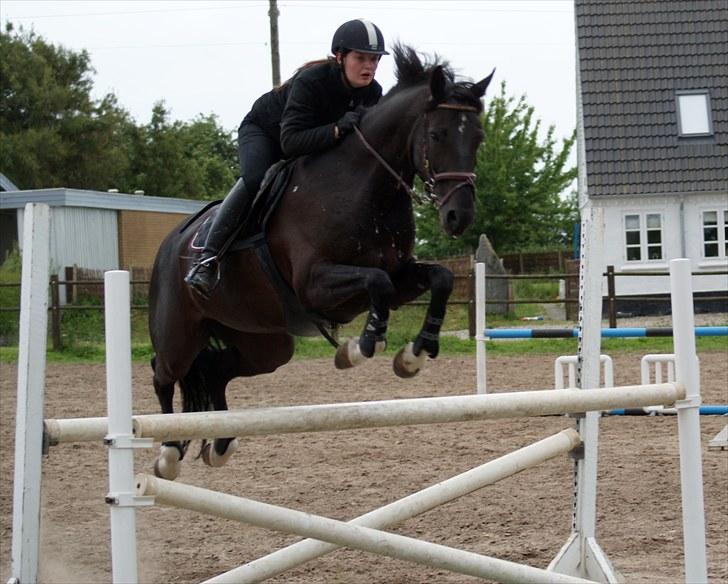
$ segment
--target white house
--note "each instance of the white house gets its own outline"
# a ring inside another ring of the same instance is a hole
[[[614,265],[617,272],[666,272],[670,258],[690,257],[695,273],[728,270],[728,4],[723,0],[663,0],[575,0],[580,88],[586,158],[587,190],[593,205],[604,208],[606,234],[605,265]],[[668,294],[669,278],[644,277],[616,278],[617,295],[643,295]],[[728,276],[722,275],[694,277],[693,284],[697,296],[728,292]]]

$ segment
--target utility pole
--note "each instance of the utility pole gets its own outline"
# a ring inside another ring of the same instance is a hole
[[[281,82],[280,77],[279,35],[278,34],[278,21],[279,11],[277,5],[277,0],[269,0],[270,37],[271,53],[272,77],[273,87],[279,86]]]

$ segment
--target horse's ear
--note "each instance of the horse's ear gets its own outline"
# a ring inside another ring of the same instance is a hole
[[[495,72],[495,67],[490,75],[475,84],[472,89],[474,94],[478,99],[484,96],[485,92],[493,77]]]
[[[446,100],[446,88],[448,82],[442,66],[438,65],[432,71],[430,77],[430,88],[433,104],[437,104]]]

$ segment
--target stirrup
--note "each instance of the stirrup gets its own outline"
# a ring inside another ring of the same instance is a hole
[[[184,281],[192,289],[205,299],[209,299],[211,293],[220,281],[220,270],[218,256],[214,255],[194,263],[192,267],[185,276]],[[202,274],[200,278],[194,278],[203,267],[210,272],[206,275]],[[216,266],[212,266],[213,262]]]

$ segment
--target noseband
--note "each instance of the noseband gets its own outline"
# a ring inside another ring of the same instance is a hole
[[[423,203],[428,201],[433,202],[439,207],[444,206],[456,190],[464,186],[469,185],[474,187],[475,174],[457,171],[437,173],[433,172],[429,159],[428,136],[428,112],[423,113],[424,127],[423,162],[427,177],[424,181],[426,196],[422,197],[409,185],[404,180],[368,142],[358,127],[354,125],[354,130],[365,148],[398,182],[401,187],[408,193],[411,198],[419,203]],[[461,111],[479,112],[476,107],[458,104],[443,103],[436,106],[435,109],[447,109]],[[438,181],[459,181],[439,199],[434,192]],[[413,133],[416,127],[416,122],[411,133]],[[412,141],[410,136],[408,144]]]

